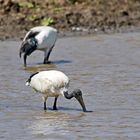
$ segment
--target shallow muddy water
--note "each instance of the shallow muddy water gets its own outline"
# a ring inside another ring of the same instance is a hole
[[[23,60],[19,58],[18,54],[20,42],[16,41],[8,41],[0,42],[0,139],[5,140],[94,140],[139,140],[140,138],[140,33],[123,33],[125,34],[103,35],[97,35],[85,37],[74,37],[58,39],[50,58],[52,63],[48,65],[40,64],[43,60],[43,52],[35,52],[27,59],[28,68],[23,68]],[[80,88],[83,92],[83,96],[87,109],[94,111],[89,113],[83,113],[79,105],[76,100],[68,100],[62,97],[58,98],[58,111],[52,111],[53,98],[49,98],[47,104],[49,110],[45,112],[43,110],[43,103],[40,95],[36,93],[29,87],[25,87],[25,82],[31,73],[42,70],[49,70],[51,69],[61,70],[66,73],[69,77],[71,81],[70,87],[70,91],[76,88]]]

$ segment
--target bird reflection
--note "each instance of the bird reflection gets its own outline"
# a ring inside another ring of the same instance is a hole
[[[32,123],[29,127],[30,130],[32,134],[35,134],[39,135],[40,134],[45,135],[49,135],[49,136],[53,134],[55,134],[56,137],[61,135],[62,136],[67,136],[71,134],[71,132],[69,131],[73,130],[69,128],[71,128],[71,122],[77,122],[80,118],[84,116],[84,114],[83,113],[77,114],[79,115],[68,114],[60,112],[56,112],[46,111],[48,112],[43,112],[45,113],[39,116],[36,116]]]
[[[22,68],[25,70],[32,73],[39,71],[47,70],[56,69],[56,65],[52,63],[48,65],[44,64],[40,64],[26,67]]]

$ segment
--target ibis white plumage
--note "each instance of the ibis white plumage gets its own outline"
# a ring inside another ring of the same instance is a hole
[[[24,54],[24,66],[26,66],[26,62],[27,56],[28,56],[33,52],[36,50],[39,50],[44,51],[44,61],[43,63],[45,64],[49,62],[49,57],[52,50],[55,44],[57,37],[57,30],[55,28],[48,26],[39,26],[35,27],[29,30],[25,36],[22,42],[19,52],[20,58],[23,52]]]
[[[66,99],[70,99],[74,97],[76,98],[82,107],[83,111],[86,112],[86,108],[82,97],[82,93],[80,89],[75,89],[72,93],[68,93],[69,81],[69,79],[63,72],[54,70],[48,70],[50,71],[45,71],[37,72],[31,75],[27,81],[26,80],[26,85],[27,85],[31,87],[36,91],[42,94],[44,101],[44,110],[48,109],[47,108],[46,105],[46,101],[48,97],[55,97],[53,108],[55,110],[57,110],[57,106],[56,105],[58,96],[61,95],[65,97]]]

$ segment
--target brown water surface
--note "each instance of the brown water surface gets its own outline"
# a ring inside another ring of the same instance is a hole
[[[74,140],[133,140],[140,140],[140,33],[133,32],[135,33],[131,33],[108,35],[99,35],[84,37],[59,38],[51,55],[52,64],[46,65],[40,64],[43,60],[43,54],[40,52],[33,53],[27,60],[28,65],[27,69],[23,67],[23,60],[19,58],[18,54],[20,42],[16,41],[8,41],[0,42],[0,139],[5,140]],[[40,95],[36,93],[30,88],[25,86],[25,82],[31,73],[42,70],[47,70],[49,69],[56,69],[65,72],[71,80],[70,91],[71,91],[75,88],[79,88],[83,91],[83,95],[87,109],[94,111],[90,113],[83,113],[79,105],[76,100],[68,100],[62,97],[59,98],[58,103],[58,111],[52,111],[53,98],[49,98],[47,104],[49,106],[49,110],[45,112],[43,110],[43,103]]]

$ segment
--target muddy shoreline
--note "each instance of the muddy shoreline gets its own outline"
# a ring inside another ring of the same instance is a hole
[[[71,2],[71,0],[55,0],[53,1],[45,0],[43,4],[41,1],[33,0],[28,1],[22,0],[0,0],[0,40],[11,39],[22,39],[27,31],[31,28],[35,26],[43,25],[47,25],[52,26],[58,29],[59,36],[71,36],[92,34],[99,33],[106,33],[123,32],[140,31],[140,0],[112,0],[108,1],[102,0],[87,0],[86,2],[82,0],[78,0],[74,3]]]

